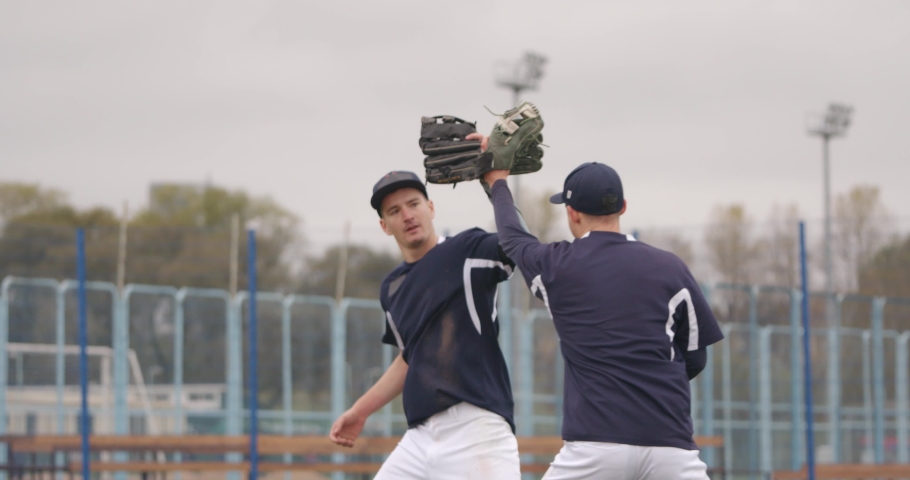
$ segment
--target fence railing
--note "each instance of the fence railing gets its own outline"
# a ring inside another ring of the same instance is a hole
[[[121,290],[106,282],[87,282],[90,402],[92,432],[119,434],[241,434],[249,431],[248,399],[252,393],[259,401],[259,431],[276,434],[325,434],[334,419],[378,379],[398,352],[380,341],[385,319],[378,301],[346,298],[339,303],[328,297],[258,292],[259,391],[248,390],[246,294],[230,295],[227,290],[129,284]],[[799,468],[804,461],[804,427],[801,292],[777,287],[716,284],[703,287],[722,324],[726,339],[710,349],[707,369],[691,383],[693,427],[698,434],[724,436],[726,446],[722,457],[709,448],[701,455],[712,468],[763,470]],[[823,312],[827,301],[836,305],[834,320],[813,313],[813,385],[817,455],[819,462],[910,462],[910,399],[908,393],[908,351],[910,302],[898,298],[812,295],[813,312]],[[79,430],[79,374],[75,335],[76,311],[73,281],[7,276],[0,285],[0,419],[0,434],[73,434]],[[527,312],[501,310],[502,334],[500,339],[511,371],[519,435],[558,434],[561,425],[563,365],[555,330],[545,310]],[[399,399],[370,418],[365,434],[398,435],[407,428]],[[848,314],[852,325],[868,325],[862,328],[840,326]]]

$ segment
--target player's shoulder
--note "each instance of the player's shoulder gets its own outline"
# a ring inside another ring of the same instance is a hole
[[[687,271],[688,268],[683,260],[679,256],[672,252],[633,238],[628,243],[646,254],[647,258],[665,268],[669,267],[676,268],[683,272]]]
[[[475,227],[473,228],[467,229],[457,234],[451,238],[456,239],[467,240],[481,238],[486,238],[492,235],[497,235],[494,233],[487,232],[479,227]]]
[[[463,231],[451,237],[446,238],[444,243],[447,243],[451,246],[462,245],[474,245],[491,237],[496,237],[496,234],[488,232],[478,227],[474,227]]]
[[[385,285],[401,276],[408,268],[408,264],[406,262],[402,262],[393,269],[393,270],[386,275],[382,282],[383,285]]]

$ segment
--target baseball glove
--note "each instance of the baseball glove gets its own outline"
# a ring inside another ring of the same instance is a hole
[[[421,136],[419,140],[420,148],[426,156],[424,163],[426,170],[426,181],[430,183],[445,184],[477,179],[483,174],[478,171],[478,160],[481,155],[481,142],[477,140],[465,140],[466,136],[477,131],[474,124],[453,116],[437,116],[433,117],[421,117]]]
[[[541,169],[543,152],[541,147],[543,122],[535,105],[526,102],[501,115],[490,136],[487,151],[481,152],[480,141],[465,140],[465,136],[476,132],[475,124],[450,116],[423,117],[419,144],[426,157],[424,161],[427,183],[445,184],[481,179],[484,173],[494,169],[510,170],[510,174],[522,174],[535,172]]]
[[[490,135],[487,149],[480,161],[480,168],[484,172],[491,170],[510,170],[511,175],[530,173],[536,172],[542,168],[543,149],[541,147],[543,139],[541,132],[544,125],[542,118],[536,106],[528,102],[522,104],[502,114],[493,129]]]

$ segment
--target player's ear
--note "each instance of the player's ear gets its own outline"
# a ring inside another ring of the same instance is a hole
[[[569,220],[570,223],[576,224],[580,223],[580,217],[579,212],[578,212],[570,206],[566,206],[567,213]]]
[[[433,201],[428,199],[427,201],[429,209],[431,213],[431,220],[434,219],[435,219],[435,207]]]
[[[384,232],[385,233],[390,236],[393,234],[389,231],[388,226],[383,218],[380,218],[379,222],[381,227]]]
[[[617,213],[620,215],[623,215],[626,211],[627,206],[627,202],[624,200],[623,206],[621,210]]]

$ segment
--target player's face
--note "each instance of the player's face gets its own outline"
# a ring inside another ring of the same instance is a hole
[[[384,198],[381,206],[382,216],[380,224],[386,234],[394,236],[399,245],[406,248],[414,248],[418,247],[435,235],[432,222],[435,216],[435,210],[432,202],[425,198],[421,192],[412,188],[404,188],[391,193]]]

